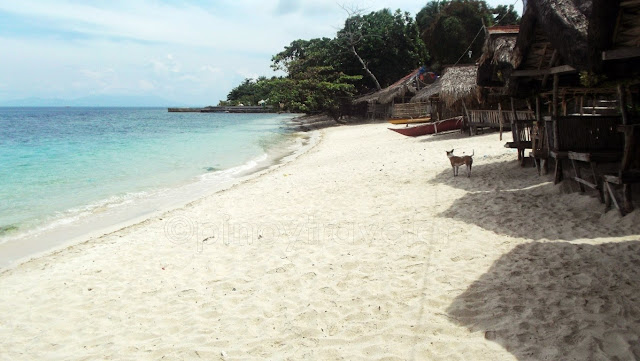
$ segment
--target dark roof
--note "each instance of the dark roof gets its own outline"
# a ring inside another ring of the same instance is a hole
[[[414,92],[417,90],[412,85],[416,79],[417,75],[419,74],[420,68],[418,68],[388,87],[381,90],[358,98],[354,100],[354,103],[371,102],[378,102],[383,104],[390,103],[395,97],[404,96],[408,92]]]
[[[506,26],[502,27],[495,27],[487,28],[488,32],[483,49],[483,53],[478,62],[478,76],[477,81],[478,85],[488,87],[503,87],[505,83],[514,67],[514,51],[513,51],[518,33],[519,26]],[[506,29],[495,29],[497,28],[508,28]]]
[[[514,51],[514,57],[516,67],[521,67],[521,62],[528,56],[532,46],[536,44],[548,43],[550,49],[557,50],[558,62],[564,65],[569,65],[579,70],[590,71],[598,71],[602,65],[601,57],[602,51],[610,47],[619,5],[619,0],[528,0],[522,17],[519,34]]]

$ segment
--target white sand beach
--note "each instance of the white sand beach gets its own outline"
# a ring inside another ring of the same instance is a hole
[[[566,191],[573,186],[570,180],[554,186],[550,175],[539,177],[533,168],[520,168],[514,151],[504,148],[496,133],[472,137],[456,134],[409,138],[387,130],[386,123],[320,129],[322,141],[296,160],[243,183],[142,223],[36,258],[0,273],[0,360],[64,359],[69,360],[123,359],[217,360],[630,360],[640,358],[640,211],[622,217],[614,210],[606,213],[595,196]],[[475,152],[472,178],[454,177],[444,151],[454,148],[458,154]]]

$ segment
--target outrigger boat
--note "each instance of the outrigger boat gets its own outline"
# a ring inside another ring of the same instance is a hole
[[[431,121],[431,117],[427,116],[428,117],[412,118],[405,118],[393,119],[389,119],[388,122],[392,124],[408,124],[425,123]]]
[[[414,137],[424,135],[433,134],[446,131],[461,129],[463,124],[463,119],[461,115],[457,117],[451,118],[439,121],[427,123],[427,124],[410,127],[398,128],[387,128],[389,129],[406,136],[410,136]]]

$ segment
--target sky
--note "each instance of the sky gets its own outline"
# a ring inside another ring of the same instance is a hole
[[[270,68],[271,57],[295,39],[309,39],[319,37],[333,37],[348,16],[339,4],[374,11],[384,8],[399,9],[415,14],[428,2],[405,0],[360,0],[350,1],[328,0],[201,0],[189,2],[176,0],[99,0],[93,1],[55,0],[0,0],[0,77],[0,103],[22,98],[46,98],[73,99],[90,96],[152,96],[166,99],[172,104],[204,106],[215,105],[245,78],[279,75]],[[511,0],[490,0],[489,5],[512,4]],[[515,8],[521,13],[522,3],[518,1]]]

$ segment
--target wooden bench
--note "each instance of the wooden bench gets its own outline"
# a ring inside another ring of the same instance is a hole
[[[549,173],[548,172],[548,159],[549,155],[548,138],[546,134],[546,128],[543,122],[534,122],[531,131],[531,141],[532,143],[530,155],[534,161],[534,165],[537,169],[538,175],[541,175],[541,169],[543,169],[545,174]]]
[[[517,149],[518,153],[518,159],[521,163],[521,167],[525,165],[525,149],[532,149],[532,130],[534,121],[529,119],[524,119],[522,120],[518,119],[513,122],[511,126],[513,141],[511,142],[507,142],[504,147],[508,148]]]

